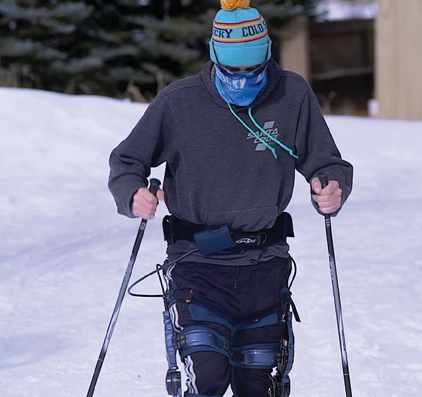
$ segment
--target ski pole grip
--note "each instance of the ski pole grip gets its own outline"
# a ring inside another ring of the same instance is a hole
[[[329,181],[327,176],[323,175],[325,176],[319,176],[320,182],[321,182],[322,188],[324,188],[328,185]]]
[[[328,177],[324,175],[322,176],[318,176],[319,181],[320,179],[322,189],[326,187],[327,186],[329,181],[328,182]],[[312,188],[312,184],[311,186],[311,190],[310,188],[311,194],[316,194]]]
[[[319,177],[322,187],[323,190],[328,184],[329,183],[328,176],[324,175]],[[326,221],[330,219],[330,214],[324,214]]]
[[[150,185],[149,190],[152,194],[156,195],[157,192],[161,183],[158,179],[152,178],[150,181]]]

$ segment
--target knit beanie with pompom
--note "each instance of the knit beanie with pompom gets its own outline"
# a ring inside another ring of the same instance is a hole
[[[271,41],[268,35],[266,22],[258,10],[249,6],[251,0],[221,0],[221,8],[216,15],[213,24],[213,30],[210,42],[210,56],[212,61],[220,65],[233,66],[249,66],[261,64],[271,58]]]

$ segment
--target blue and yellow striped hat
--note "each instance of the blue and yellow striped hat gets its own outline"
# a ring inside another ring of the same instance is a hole
[[[222,9],[218,11],[213,23],[213,30],[210,42],[210,52],[211,60],[217,64],[231,66],[249,66],[261,64],[271,58],[271,41],[269,37],[266,23],[264,19],[257,9],[249,7],[250,0],[221,0],[221,5]]]

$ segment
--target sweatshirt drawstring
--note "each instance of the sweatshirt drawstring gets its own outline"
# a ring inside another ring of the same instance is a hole
[[[252,111],[250,107],[248,109],[248,114],[250,119],[259,130],[260,131],[283,149],[289,153],[289,155],[297,159],[299,156],[295,155],[293,150],[283,143],[275,138],[259,125],[252,115]],[[258,140],[267,148],[272,152],[273,156],[277,159],[277,155],[275,147],[272,146],[263,139],[259,134],[254,131],[238,116],[229,103],[227,104],[231,112],[242,125]]]
[[[252,108],[248,108],[248,114],[250,118],[257,128],[272,140],[282,148],[287,151],[290,155],[296,159],[298,159],[298,156],[294,154],[293,150],[274,137],[261,127],[253,117],[252,114]]]

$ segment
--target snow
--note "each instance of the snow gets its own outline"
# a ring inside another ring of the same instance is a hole
[[[99,97],[65,95],[33,90],[0,88],[0,299],[0,396],[61,397],[86,395],[129,259],[139,222],[118,215],[107,187],[109,152],[127,135],[144,112],[146,105]],[[422,389],[422,253],[420,240],[422,229],[422,156],[422,121],[410,122],[327,115],[327,120],[343,156],[355,165],[355,185],[353,193],[339,216],[333,219],[333,231],[353,396],[419,397]],[[293,288],[293,295],[303,323],[295,323],[296,359],[292,375],[292,397],[336,397],[345,395],[323,219],[311,206],[308,186],[299,174],[294,196],[289,208],[295,223],[296,238],[291,240],[291,252],[298,264],[298,275]],[[166,366],[160,299],[142,299],[126,295],[96,388],[95,397],[167,396],[164,381]],[[160,224],[167,210],[160,204],[156,219],[149,220],[131,281],[135,280],[166,259]],[[153,277],[140,286],[142,292],[159,293],[159,282]],[[152,175],[162,179],[161,168]]]

